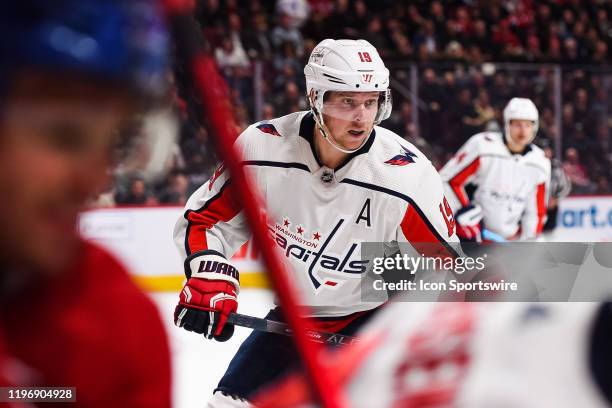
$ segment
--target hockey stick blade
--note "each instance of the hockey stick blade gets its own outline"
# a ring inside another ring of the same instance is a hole
[[[266,332],[286,335],[291,337],[292,331],[286,323],[235,313],[230,313],[227,322],[238,326]],[[337,333],[333,333],[313,331],[306,332],[308,338],[313,341],[320,343],[337,346],[344,346],[353,344],[359,341],[357,337],[345,335]]]

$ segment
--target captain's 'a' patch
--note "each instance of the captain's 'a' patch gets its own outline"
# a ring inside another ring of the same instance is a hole
[[[256,126],[256,128],[257,128],[264,133],[265,133],[280,137],[281,135],[272,124],[268,123],[261,123]]]

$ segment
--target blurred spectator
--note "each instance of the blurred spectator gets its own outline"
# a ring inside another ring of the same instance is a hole
[[[564,170],[561,162],[554,157],[554,153],[551,145],[548,141],[541,144],[546,157],[551,161],[551,177],[549,191],[550,192],[547,211],[547,219],[545,224],[543,227],[543,231],[551,231],[555,229],[557,225],[558,210],[559,200],[569,195],[572,188],[571,182]]]
[[[397,105],[390,117],[385,123],[385,127],[386,127],[398,134],[403,135],[406,128],[406,125],[411,123],[414,121],[413,116],[413,111],[411,103],[407,101],[403,101],[398,109]]]
[[[296,73],[301,71],[303,67],[298,58],[293,43],[289,41],[284,41],[280,46],[279,52],[276,53],[273,62],[274,69],[278,72],[285,71],[281,73],[286,76],[285,80],[293,80],[297,77]]]
[[[288,42],[292,44],[296,54],[300,58],[303,54],[303,39],[299,30],[291,25],[292,23],[291,17],[287,14],[281,13],[278,18],[279,24],[272,30],[271,37],[273,46],[278,50],[280,50],[283,43]]]
[[[158,200],[160,204],[171,204],[184,206],[188,198],[189,184],[189,180],[185,174],[181,172],[174,172],[169,174],[167,180],[158,196]]]
[[[450,122],[451,126],[457,127],[456,139],[451,142],[455,151],[471,136],[481,130],[478,112],[477,112],[469,89],[465,88],[460,91],[457,100],[457,105],[451,117]]]
[[[383,50],[381,55],[387,54],[388,46],[386,38],[383,34],[382,30],[382,26],[381,17],[376,16],[371,18],[367,25],[366,30],[360,37],[366,40],[379,50]]]
[[[478,96],[476,99],[474,107],[476,112],[478,115],[474,125],[483,129],[485,128],[487,124],[495,119],[495,111],[491,105],[489,95],[485,89],[481,88],[478,92]]]
[[[278,95],[275,106],[276,113],[285,114],[307,109],[307,101],[304,93],[300,91],[296,83],[294,82],[287,82],[283,93]]]
[[[226,74],[226,76],[231,76],[236,72],[230,69],[248,68],[249,62],[246,53],[240,44],[235,42],[229,37],[224,37],[221,42],[221,46],[215,49],[215,57],[218,65]]]
[[[576,194],[587,194],[592,192],[592,184],[588,177],[587,172],[584,166],[580,161],[579,152],[573,147],[566,149],[565,160],[563,163],[563,169],[568,176],[572,184],[572,188]]]
[[[277,0],[276,11],[279,15],[283,14],[289,17],[290,21],[290,26],[296,28],[300,28],[305,22],[307,20],[310,13],[310,7],[308,1],[304,0]]]
[[[414,41],[415,46],[419,47],[423,46],[427,53],[428,54],[433,56],[437,55],[439,47],[439,42],[436,35],[435,30],[434,23],[430,20],[426,20],[421,27],[419,31],[415,36]]]
[[[262,120],[270,120],[278,116],[275,112],[274,107],[270,104],[264,104],[263,108],[262,109],[262,116],[263,114]]]
[[[243,31],[241,38],[242,43],[247,54],[251,59],[260,58],[266,60],[272,58],[273,54],[273,47],[268,34],[269,29],[267,20],[265,14],[261,13],[257,13],[251,16],[251,23],[249,28]]]
[[[145,182],[144,178],[134,175],[128,178],[127,188],[125,192],[117,192],[115,196],[115,200],[117,204],[130,205],[153,205],[157,204],[157,200],[151,195]]]
[[[596,186],[594,192],[594,194],[603,195],[608,195],[610,192],[610,183],[608,177],[604,175],[602,175],[597,178]]]

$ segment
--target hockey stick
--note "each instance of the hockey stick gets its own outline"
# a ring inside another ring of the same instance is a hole
[[[507,240],[501,236],[489,230],[485,229],[483,229],[482,234],[482,238],[489,241],[496,242],[507,242]]]
[[[265,332],[291,336],[293,332],[288,324],[281,322],[235,313],[230,313],[227,322],[238,326]],[[357,337],[335,333],[312,331],[310,330],[306,332],[306,337],[315,342],[337,346],[351,345],[359,341]]]

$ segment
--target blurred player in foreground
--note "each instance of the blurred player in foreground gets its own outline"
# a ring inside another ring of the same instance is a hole
[[[360,343],[329,357],[328,363],[340,377],[348,406],[352,408],[389,407],[423,408],[461,407],[478,408],[502,407],[513,408],[535,408],[544,407],[571,408],[575,407],[602,408],[612,405],[612,303],[392,303],[364,328]],[[255,400],[258,408],[279,408],[312,406],[307,384],[302,377],[295,375],[276,385]]]
[[[352,334],[382,302],[363,302],[360,286],[367,260],[361,260],[361,242],[430,243],[435,255],[456,256],[450,243],[458,243],[451,211],[443,195],[442,183],[435,169],[421,152],[396,134],[377,125],[391,114],[389,73],[375,48],[364,40],[328,40],[316,45],[304,70],[311,109],[252,125],[243,132],[237,142],[253,182],[261,192],[268,212],[270,244],[278,247],[291,267],[291,278],[320,330]],[[180,327],[223,341],[233,334],[233,326],[225,324],[228,314],[236,311],[240,274],[228,260],[250,236],[240,204],[232,199],[232,178],[220,167],[210,180],[194,193],[175,229],[175,240],[184,257],[187,280],[175,313],[175,323]],[[209,404],[214,407],[241,406],[263,385],[277,378],[297,363],[298,357],[290,337],[254,331],[242,345],[230,364]],[[275,309],[268,314],[269,319],[282,321],[282,311]]]
[[[77,232],[77,219],[87,202],[108,184],[113,153],[119,140],[118,128],[139,110],[163,94],[167,43],[160,13],[153,1],[91,0],[25,0],[3,4],[0,18],[0,196],[0,336],[0,383],[18,386],[76,387],[76,406],[99,407],[170,407],[170,362],[166,335],[155,306],[135,285],[124,268],[103,249],[82,239]]]
[[[445,193],[454,212],[457,225],[457,233],[462,241],[480,242],[482,238],[482,227],[506,240],[524,239],[533,239],[540,235],[546,218],[548,194],[550,181],[551,165],[541,149],[532,143],[538,130],[538,111],[531,100],[523,98],[512,98],[503,111],[504,129],[503,133],[493,132],[485,132],[474,135],[461,147],[454,157],[441,169],[440,174],[445,182]]]

